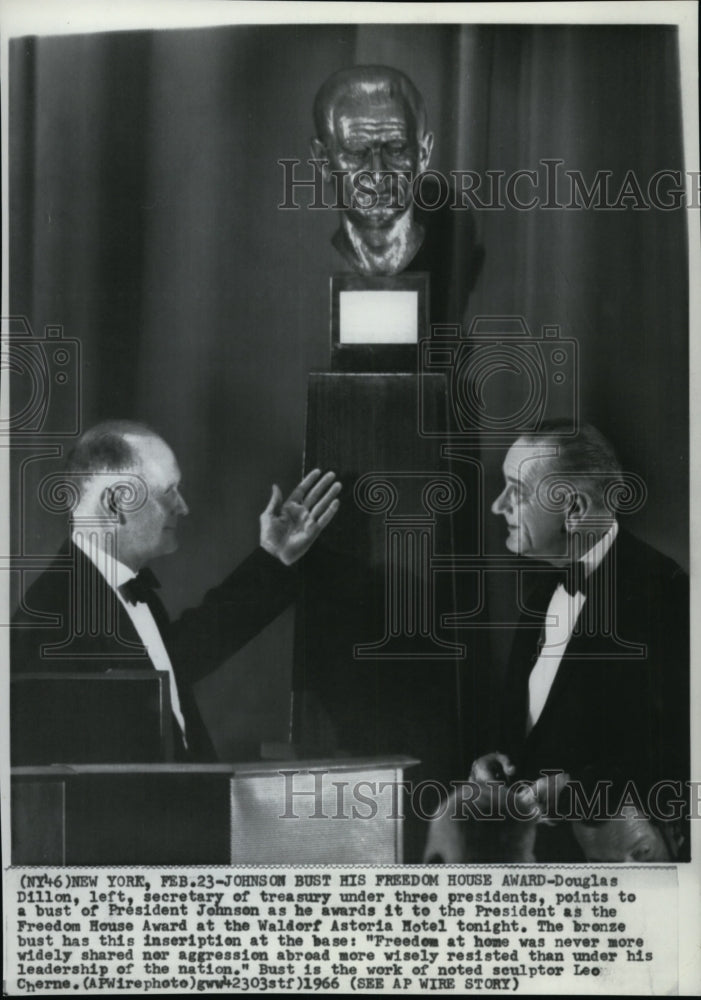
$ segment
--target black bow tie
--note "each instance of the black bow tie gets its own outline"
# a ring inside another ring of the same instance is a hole
[[[136,576],[119,586],[119,591],[125,600],[135,605],[141,602],[148,603],[153,594],[154,589],[160,587],[160,583],[154,573],[148,568],[142,568]]]
[[[555,588],[558,584],[562,584],[569,595],[574,597],[578,592],[586,596],[587,590],[587,578],[584,565],[581,561],[577,561],[557,570],[555,577]]]

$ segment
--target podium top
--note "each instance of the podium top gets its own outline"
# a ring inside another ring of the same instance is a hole
[[[405,755],[391,755],[387,756],[351,758],[328,758],[305,760],[289,760],[218,763],[189,763],[69,764],[63,763],[44,766],[19,766],[11,769],[11,776],[17,778],[28,778],[35,777],[48,778],[75,775],[124,774],[162,775],[171,774],[203,774],[236,777],[256,777],[271,776],[284,772],[304,773],[325,772],[340,773],[367,770],[407,769],[420,763],[418,759]]]

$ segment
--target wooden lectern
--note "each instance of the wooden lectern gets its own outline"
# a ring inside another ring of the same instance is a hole
[[[402,812],[408,808],[402,789],[404,770],[417,762],[397,756],[373,759],[297,761],[201,765],[58,765],[51,767],[20,767],[12,770],[12,864],[17,865],[374,864],[402,862]]]
[[[173,758],[172,721],[168,673],[152,670],[136,669],[91,673],[74,673],[50,672],[18,674],[12,678],[10,688],[11,737],[11,759],[13,765],[47,765],[69,761],[91,763],[166,762]]]

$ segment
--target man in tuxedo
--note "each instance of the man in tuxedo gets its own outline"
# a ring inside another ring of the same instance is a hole
[[[536,782],[548,769],[563,770],[590,800],[597,789],[607,791],[609,808],[628,793],[623,812],[642,803],[656,828],[636,826],[634,837],[619,837],[608,822],[569,826],[589,858],[618,861],[616,842],[635,840],[632,857],[643,861],[652,849],[659,859],[660,830],[665,836],[670,857],[680,857],[688,847],[672,842],[680,830],[663,821],[674,816],[675,783],[688,779],[689,753],[689,627],[688,578],[676,563],[621,529],[616,509],[632,498],[612,447],[596,429],[586,424],[573,439],[561,422],[551,421],[536,432],[522,435],[510,449],[503,464],[504,488],[492,505],[492,512],[506,519],[508,551],[525,558],[519,577],[520,619],[506,673],[498,749],[507,756],[517,778]],[[562,837],[562,823],[542,830],[540,860],[582,860],[573,840]]]
[[[30,586],[13,621],[11,648],[12,672],[104,672],[127,669],[158,669],[168,674],[176,756],[182,760],[215,759],[214,750],[198,712],[191,685],[215,669],[273,619],[296,597],[295,564],[337,512],[340,487],[333,473],[309,472],[284,503],[277,485],[260,519],[260,547],[218,586],[208,592],[199,607],[186,611],[172,623],[156,593],[158,583],[146,564],[155,558],[176,551],[178,521],[189,512],[180,490],[180,470],[171,448],[150,427],[127,421],[109,421],[84,432],[67,461],[65,486],[76,493],[70,535],[53,565]]]

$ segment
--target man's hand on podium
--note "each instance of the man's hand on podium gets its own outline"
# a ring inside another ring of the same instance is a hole
[[[276,557],[285,565],[291,565],[304,555],[324,528],[329,524],[339,507],[338,495],[342,486],[335,478],[335,473],[329,472],[322,476],[320,469],[313,469],[297,486],[283,504],[279,486],[274,484],[270,501],[260,517],[260,545],[270,554]]]

